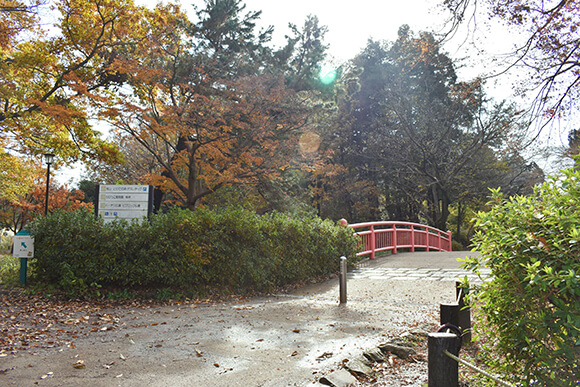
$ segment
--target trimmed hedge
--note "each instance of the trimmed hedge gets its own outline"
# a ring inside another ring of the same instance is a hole
[[[219,210],[198,209],[194,211],[175,209],[166,214],[153,215],[150,222],[136,223],[116,222],[106,225],[86,209],[72,212],[58,211],[34,221],[29,227],[35,238],[35,258],[31,260],[33,280],[54,285],[72,293],[81,293],[92,286],[114,286],[127,288],[168,286],[191,289],[216,288],[233,292],[264,292],[280,286],[311,279],[338,271],[339,256],[343,255],[354,257],[357,241],[351,230],[314,217],[289,217],[284,214],[274,213],[261,216],[238,207]]]

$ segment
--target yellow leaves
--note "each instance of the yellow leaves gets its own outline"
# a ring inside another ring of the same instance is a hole
[[[18,158],[10,154],[3,152],[0,148],[0,199],[11,202],[24,195],[31,189],[34,184],[34,176],[38,171],[39,167],[30,161]]]
[[[9,47],[4,54],[11,60],[0,60],[0,95],[2,99],[0,121],[4,129],[0,136],[2,146],[23,154],[40,153],[50,150],[64,158],[97,158],[113,161],[115,157],[111,145],[103,142],[87,122],[86,109],[106,107],[115,99],[111,91],[104,89],[112,75],[119,77],[123,65],[115,59],[120,49],[126,56],[145,35],[142,22],[143,8],[135,7],[132,1],[118,0],[60,0],[56,6],[62,13],[60,29],[47,34],[31,28],[21,41]],[[0,36],[4,25],[0,22]]]
[[[95,46],[98,48],[126,43],[133,38],[137,38],[136,34],[140,33],[139,20],[142,14],[142,8],[135,7],[132,1],[116,0],[68,0],[60,3],[58,7],[63,15],[61,26],[69,43],[77,50],[88,56],[93,54]]]
[[[7,0],[0,0],[0,7],[4,10],[2,13],[2,17],[0,20],[0,51],[9,48],[14,45],[14,41],[20,32],[34,28],[35,22],[35,18],[33,14],[29,12],[10,12],[9,9],[23,6],[24,4],[19,1]],[[35,2],[31,0],[30,4],[34,4]]]

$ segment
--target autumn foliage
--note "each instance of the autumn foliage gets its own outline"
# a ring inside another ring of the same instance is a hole
[[[31,221],[40,216],[44,215],[46,203],[45,197],[46,193],[46,184],[41,178],[30,190],[23,195],[9,200],[4,198],[0,200],[0,224],[14,231],[18,231],[23,228]],[[52,185],[49,190],[49,204],[48,208],[49,212],[57,210],[71,211],[83,208],[93,209],[92,203],[84,203],[84,192],[79,190],[71,192],[66,185],[58,186]]]
[[[333,69],[333,82],[323,82],[319,76],[326,63],[325,33],[316,16],[308,16],[302,30],[293,24],[282,48],[270,46],[274,26],[259,28],[260,10],[248,10],[242,0],[202,0],[189,12],[176,3],[160,3],[150,8],[138,6],[131,0],[56,0],[49,14],[55,18],[54,28],[45,31],[46,4],[36,0],[0,2],[0,95],[0,168],[11,171],[0,174],[0,195],[11,200],[26,193],[33,184],[17,184],[43,152],[57,154],[56,168],[79,160],[93,166],[91,180],[101,183],[123,182],[150,184],[156,186],[156,210],[176,205],[192,210],[202,204],[231,205],[218,202],[235,191],[265,204],[256,211],[297,208],[335,219],[346,217],[353,221],[388,219],[422,221],[446,230],[454,206],[479,205],[477,198],[487,195],[487,185],[505,185],[500,176],[511,168],[503,157],[509,145],[519,143],[518,111],[507,103],[494,104],[485,96],[482,80],[460,81],[453,62],[433,33],[414,33],[403,25],[395,42],[371,41],[350,63]],[[103,140],[102,132],[110,132],[109,140]],[[517,148],[510,159],[518,160]],[[115,165],[125,160],[126,168]]]
[[[261,56],[262,44],[267,36],[256,33],[254,23],[259,13],[244,12],[244,7],[239,1],[207,2],[197,14],[199,20],[191,22],[176,5],[161,6],[147,15],[151,27],[149,38],[137,46],[140,57],[116,61],[119,70],[125,74],[130,93],[122,93],[114,105],[101,111],[101,118],[109,121],[121,141],[136,143],[155,160],[157,167],[139,179],[154,185],[166,195],[165,201],[192,209],[199,205],[204,197],[226,186],[239,185],[254,185],[263,180],[275,179],[296,160],[299,136],[305,121],[306,109],[294,90],[287,88],[282,74],[277,74],[273,68],[266,71],[259,68],[267,66],[266,56]]]

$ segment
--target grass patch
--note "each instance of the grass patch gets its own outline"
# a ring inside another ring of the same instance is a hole
[[[0,255],[0,287],[15,286],[19,284],[20,263],[20,259],[14,257],[10,255]]]

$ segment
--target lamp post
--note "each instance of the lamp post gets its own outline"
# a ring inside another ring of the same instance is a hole
[[[48,153],[44,154],[44,160],[47,165],[46,189],[45,208],[45,216],[48,215],[48,211],[49,191],[50,167],[54,160],[55,155],[51,153]]]

